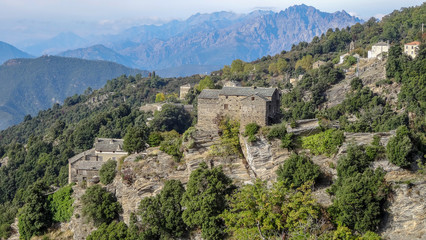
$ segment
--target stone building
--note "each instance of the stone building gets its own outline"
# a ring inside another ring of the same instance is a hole
[[[389,51],[389,44],[384,42],[379,42],[375,44],[374,44],[371,49],[372,50],[368,51],[368,59],[373,58],[380,58],[381,54],[382,54]]]
[[[415,41],[413,42],[409,42],[411,43],[404,44],[404,53],[414,58],[416,57],[419,49],[420,43],[421,42]]]
[[[94,182],[99,180],[99,171],[103,164],[110,159],[117,160],[121,157],[126,156],[128,153],[123,150],[123,139],[97,138],[94,144],[94,148],[81,153],[69,159],[69,183],[77,182],[80,183],[84,181],[87,182]]]
[[[180,92],[179,99],[183,100],[189,92],[194,86],[194,84],[191,84],[190,83],[180,86]]]
[[[242,128],[249,123],[255,122],[262,127],[279,121],[280,106],[281,100],[281,94],[278,89],[274,88],[239,87],[224,87],[221,89],[204,89],[200,94],[198,98],[198,126],[208,129],[213,129],[217,128],[217,123],[224,117],[229,117],[232,119],[239,121]]]

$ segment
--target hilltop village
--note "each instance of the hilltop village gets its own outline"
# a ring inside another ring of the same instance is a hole
[[[124,75],[107,81],[104,87],[71,96],[34,116],[26,116],[22,123],[0,132],[0,239],[48,239],[75,240],[112,239],[139,240],[179,239],[187,240],[256,239],[382,239],[391,240],[408,239],[423,240],[426,233],[425,201],[426,197],[425,118],[426,35],[421,30],[425,7],[425,6],[396,10],[380,21],[373,19],[346,28],[329,30],[307,42],[301,42],[271,56],[267,55],[251,62],[235,59],[218,71],[185,77],[165,78],[154,72],[144,74]]]

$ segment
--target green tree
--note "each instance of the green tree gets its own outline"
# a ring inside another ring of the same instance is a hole
[[[181,151],[180,148],[182,143],[182,139],[179,133],[178,133],[174,130],[171,131],[162,133],[162,137],[163,139],[161,143],[160,144],[160,150],[174,157],[175,161],[179,162],[182,156],[183,156]]]
[[[86,216],[94,222],[98,226],[104,223],[109,223],[118,218],[119,214],[122,210],[120,203],[118,203],[114,195],[105,189],[98,185],[94,185],[88,188],[87,188],[85,193],[81,199],[83,207],[82,210],[83,216]]]
[[[117,161],[115,160],[110,159],[105,163],[103,164],[101,168],[99,173],[100,175],[100,179],[101,183],[106,185],[111,183],[114,179],[116,175],[116,173]]]
[[[164,93],[157,93],[155,97],[155,101],[156,103],[163,102],[164,102],[166,98],[165,97]]]
[[[42,181],[38,181],[31,186],[28,190],[26,194],[25,205],[19,211],[18,224],[20,236],[23,239],[29,239],[35,235],[40,235],[50,227],[52,220],[48,199],[45,193],[49,190]]]
[[[313,219],[319,219],[320,213],[320,208],[311,195],[310,185],[308,184],[295,190],[291,190],[285,187],[282,182],[276,182],[271,189],[267,187],[267,182],[258,180],[252,185],[245,185],[231,197],[229,199],[229,209],[225,210],[222,216],[227,227],[227,232],[231,234],[233,239],[268,239],[283,238],[287,232],[290,236],[302,226],[306,227],[309,221]],[[309,227],[303,229],[307,231]]]
[[[151,123],[152,128],[157,131],[168,131],[175,130],[181,134],[188,128],[192,125],[192,119],[189,113],[181,106],[166,104],[162,106],[162,110],[154,114],[154,118]]]
[[[305,56],[301,59],[296,62],[295,69],[297,69],[299,67],[303,68],[304,70],[308,70],[312,69],[313,59],[311,55],[307,55]]]
[[[315,181],[320,175],[320,171],[319,166],[313,163],[307,156],[303,156],[292,154],[289,159],[288,159],[281,165],[279,167],[276,172],[278,181],[282,181],[289,187],[291,186],[295,188],[299,187],[305,183],[311,181]]]
[[[242,73],[244,70],[244,61],[240,60],[241,59],[238,59],[234,60],[231,64],[231,72],[234,73]]]
[[[149,133],[149,128],[145,125],[140,125],[142,126],[129,127],[125,136],[124,137],[123,147],[125,151],[130,152],[128,153],[140,152],[146,149],[146,143],[148,139]]]
[[[66,222],[70,220],[72,216],[74,210],[72,205],[74,201],[74,200],[71,196],[73,192],[72,185],[68,185],[60,189],[53,194],[49,195],[48,199],[50,204],[50,209],[52,213],[53,217],[53,221],[58,222]]]
[[[207,164],[201,163],[198,169],[194,170],[191,174],[187,185],[187,189],[183,196],[181,204],[184,209],[182,216],[183,221],[191,228],[200,227],[202,230],[202,237],[207,240],[214,239],[223,239],[223,224],[219,215],[223,212],[227,205],[227,202],[225,196],[230,194],[233,188],[231,184],[232,180],[223,173],[221,168],[216,168],[208,169]]]
[[[141,223],[144,233],[145,238],[154,239],[174,239],[182,237],[186,234],[187,228],[182,219],[182,214],[183,210],[180,204],[185,190],[181,182],[176,180],[165,181],[165,184],[161,192],[157,196],[153,197],[143,198],[139,206],[139,211],[141,218]]]
[[[214,89],[215,87],[214,83],[210,76],[207,76],[203,79],[202,79],[196,87],[196,89],[199,93],[200,92],[204,89]]]
[[[408,130],[406,126],[400,126],[396,132],[396,136],[392,137],[389,141],[386,147],[386,155],[390,162],[395,164],[401,167],[407,167],[410,165],[410,161],[409,156],[413,148],[413,145],[410,138]]]
[[[98,240],[102,239],[115,240],[125,240],[129,239],[128,228],[124,222],[121,222],[113,221],[109,224],[103,223],[98,229],[90,233],[90,234],[87,238],[87,240]]]

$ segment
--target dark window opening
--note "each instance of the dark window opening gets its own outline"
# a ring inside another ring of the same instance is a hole
[[[226,109],[228,109],[228,104],[224,104],[224,109],[228,110]]]
[[[255,98],[256,97],[251,97],[252,102]]]

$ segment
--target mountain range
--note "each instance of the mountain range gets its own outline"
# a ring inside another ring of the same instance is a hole
[[[13,124],[20,123],[26,114],[36,115],[39,110],[49,108],[55,103],[62,103],[67,96],[71,96],[75,94],[80,94],[89,87],[97,89],[103,86],[107,80],[115,78],[124,74],[129,75],[135,75],[139,73],[145,76],[149,75],[146,71],[131,69],[113,62],[86,60],[75,58],[69,58],[53,56],[44,56],[33,59],[13,59],[6,62],[0,66],[0,107],[0,129],[3,129]]]
[[[23,48],[32,54],[56,54],[60,56],[81,58],[85,59],[114,61],[129,67],[136,67],[140,69],[160,70],[163,76],[177,76],[208,72],[215,70],[224,65],[230,64],[234,59],[240,59],[246,61],[251,61],[266,55],[273,55],[284,50],[289,50],[292,45],[304,41],[310,41],[313,37],[325,33],[328,29],[343,28],[363,21],[343,11],[332,13],[321,12],[316,8],[304,5],[297,5],[278,12],[257,10],[248,14],[238,14],[230,12],[218,12],[207,14],[196,14],[183,21],[175,20],[162,25],[145,25],[133,27],[114,35],[91,36],[87,41],[72,33],[61,34],[54,38],[47,41]],[[58,51],[68,47],[67,51]]]

